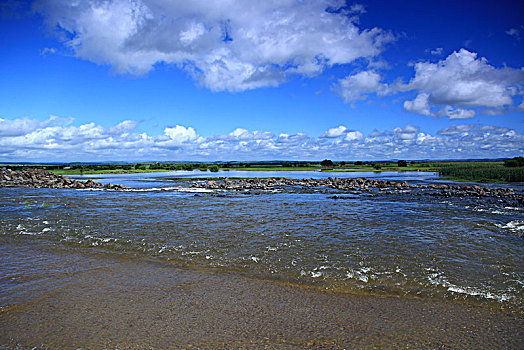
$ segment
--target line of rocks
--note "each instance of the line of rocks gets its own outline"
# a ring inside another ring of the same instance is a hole
[[[126,189],[127,187],[115,184],[102,184],[89,179],[86,181],[80,181],[68,178],[67,176],[58,175],[46,170],[29,168],[22,170],[14,170],[7,168],[0,168],[0,187],[25,187],[48,188],[70,188],[77,189],[100,188],[116,190]]]
[[[376,179],[358,178],[330,178],[316,179],[264,178],[254,178],[235,180],[231,180],[227,178],[223,178],[216,180],[209,180],[201,182],[194,182],[191,186],[195,188],[201,188],[217,190],[245,191],[254,190],[271,190],[288,186],[296,186],[308,189],[316,187],[327,187],[343,191],[369,191],[376,189],[384,191],[407,190],[420,189],[433,194],[445,196],[461,196],[509,198],[518,200],[524,203],[524,195],[513,188],[497,188],[475,185],[471,186],[467,185],[433,184],[426,185],[420,184],[410,184],[406,181],[392,181]]]

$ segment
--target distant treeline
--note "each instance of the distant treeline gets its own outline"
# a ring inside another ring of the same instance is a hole
[[[181,163],[175,162],[114,163],[104,163],[34,164],[6,165],[12,169],[37,168],[53,171],[60,174],[107,173],[114,172],[173,171],[180,170],[191,171],[196,170],[216,172],[220,170],[237,169],[268,170],[301,170],[343,170],[350,169],[358,171],[438,171],[442,176],[471,181],[483,181],[524,182],[524,157],[517,157],[501,161],[407,161],[403,160],[378,162],[362,161],[343,161],[335,162],[326,158],[320,162],[290,161],[235,162],[216,162],[212,163],[190,162]]]

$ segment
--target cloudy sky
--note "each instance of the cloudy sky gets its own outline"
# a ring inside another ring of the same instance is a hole
[[[372,1],[304,0],[253,1],[249,0],[78,0],[74,1],[52,0],[20,1],[9,0],[0,2],[0,161],[277,160],[320,160],[455,159],[512,157],[524,154],[524,2],[514,1],[444,1],[378,0]]]

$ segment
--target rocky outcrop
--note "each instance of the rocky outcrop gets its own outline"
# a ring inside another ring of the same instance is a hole
[[[73,188],[77,189],[88,188],[102,188],[116,190],[125,189],[125,186],[113,184],[102,184],[89,179],[86,181],[80,181],[68,178],[67,176],[57,175],[48,171],[40,169],[35,169],[13,170],[6,168],[0,168],[0,187],[26,187],[49,188]]]
[[[323,179],[311,179],[269,178],[258,179],[258,178],[234,180],[224,178],[193,183],[192,187],[218,190],[239,191],[282,189],[289,186],[298,187],[306,189],[318,187],[326,187],[339,190],[346,192],[361,191],[369,192],[372,191],[422,191],[431,195],[444,196],[493,197],[517,199],[522,202],[524,198],[523,194],[512,188],[497,188],[485,186],[473,185],[474,186],[466,185],[436,184],[422,185],[410,184],[406,181],[392,181],[376,179],[358,178],[330,178]]]

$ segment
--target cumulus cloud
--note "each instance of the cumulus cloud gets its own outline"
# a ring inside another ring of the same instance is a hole
[[[317,74],[334,65],[351,63],[361,58],[370,60],[380,54],[385,44],[394,40],[393,35],[379,28],[362,29],[358,27],[358,16],[365,12],[365,8],[358,4],[347,7],[339,0],[303,1],[298,0],[257,2],[236,0],[226,2],[205,0],[185,1],[153,0],[80,0],[72,2],[56,0],[36,0],[35,10],[43,15],[50,28],[57,30],[78,57],[100,64],[109,64],[119,73],[143,74],[153,69],[156,63],[175,64],[185,69],[197,79],[200,84],[214,90],[240,91],[265,86],[274,86],[279,84],[291,74],[312,75]]]
[[[429,94],[425,93],[420,93],[414,100],[410,101],[408,100],[404,102],[403,106],[405,110],[409,112],[414,113],[420,114],[428,116],[432,116],[434,114],[430,111],[429,98]]]
[[[0,161],[92,161],[115,160],[131,161],[142,160],[202,160],[206,161],[223,160],[272,160],[276,159],[317,160],[327,158],[345,160],[375,160],[396,158],[417,159],[512,157],[524,153],[524,136],[511,129],[497,126],[477,126],[470,124],[455,125],[441,130],[434,135],[410,124],[381,132],[375,130],[366,136],[360,130],[351,130],[342,125],[321,132],[319,137],[313,137],[303,133],[276,135],[267,131],[238,128],[227,134],[200,136],[193,127],[178,125],[165,127],[162,134],[150,135],[136,131],[137,121],[126,120],[113,126],[105,127],[92,123],[73,125],[66,119],[54,117],[42,122],[31,118],[5,119],[0,120],[0,130],[4,131],[0,140]]]
[[[335,87],[335,89],[345,102],[350,102],[367,98],[365,94],[374,93],[382,96],[388,93],[389,89],[387,84],[381,83],[381,75],[373,71],[361,71],[361,72],[351,75],[339,80]]]
[[[348,129],[345,126],[341,125],[335,128],[331,128],[329,129],[321,135],[321,137],[326,138],[335,138],[339,137],[343,135],[347,132]]]
[[[0,118],[0,136],[4,137],[9,136],[16,136],[23,135],[32,131],[38,128],[41,124],[39,121],[27,118],[18,119],[12,120],[8,120]]]
[[[137,121],[129,120],[125,120],[108,130],[110,131],[108,132],[118,134],[127,133],[132,131],[137,127],[138,123]]]
[[[385,132],[381,132],[376,129],[374,129],[369,135],[370,139],[371,138],[383,137],[387,135],[387,133]]]
[[[221,138],[235,140],[264,140],[269,139],[274,137],[274,134],[270,132],[260,131],[249,132],[248,130],[241,128],[237,128],[227,135],[225,136],[221,136]]]
[[[417,134],[420,130],[420,128],[409,124],[407,126],[403,128],[399,127],[395,128],[392,132],[391,134],[396,138],[400,140],[406,141],[407,140],[413,140],[416,138]]]
[[[444,135],[451,136],[463,133],[466,133],[473,129],[475,126],[471,124],[463,124],[461,125],[456,125],[452,126],[442,129],[437,132],[440,135]]]
[[[177,125],[173,127],[166,127],[164,130],[164,134],[156,138],[156,144],[161,147],[166,148],[181,148],[185,144],[190,144],[195,141],[200,141],[196,132],[194,128],[190,127],[186,127]]]
[[[441,117],[445,117],[446,116],[450,118],[448,119],[463,119],[472,118],[475,116],[476,112],[473,110],[464,109],[458,108],[454,108],[451,106],[447,105],[439,110],[437,114],[437,116]]]
[[[342,137],[341,140],[349,142],[362,139],[365,136],[359,131],[351,130],[341,124],[339,127],[329,129],[320,136],[320,139],[333,139]]]
[[[348,131],[345,136],[344,139],[344,141],[350,141],[361,140],[364,136],[362,132],[358,131]]]
[[[406,83],[398,78],[392,83],[383,82],[381,74],[373,70],[364,70],[339,80],[334,87],[335,91],[347,102],[352,104],[356,101],[366,99],[368,94],[374,93],[379,97],[389,95],[409,92],[414,93],[410,99],[405,99],[402,105],[405,111],[427,116],[454,119],[460,119],[473,118],[479,111],[483,114],[496,115],[520,110],[521,106],[514,106],[519,100],[519,96],[524,95],[524,68],[518,69],[507,67],[497,68],[489,64],[486,58],[480,57],[476,53],[462,49],[435,63],[427,61],[413,64],[415,76]],[[433,54],[441,54],[441,48],[429,51]]]
[[[50,116],[47,120],[43,121],[44,122],[26,117],[22,118],[9,120],[0,118],[0,136],[5,137],[9,137],[25,135],[30,133],[38,129],[50,126],[60,126],[72,124],[73,118],[62,118],[55,116]]]
[[[414,65],[415,75],[408,84],[399,84],[396,88],[400,91],[417,91],[418,95],[413,101],[405,101],[404,107],[407,111],[424,115],[448,116],[452,119],[471,118],[477,113],[473,110],[464,108],[502,108],[513,105],[515,96],[521,93],[524,87],[524,70],[506,67],[498,69],[490,65],[485,58],[478,58],[476,53],[461,48],[461,51],[454,52],[445,59],[437,63],[425,62],[419,62]],[[437,114],[431,111],[431,108],[441,106],[441,111]]]

